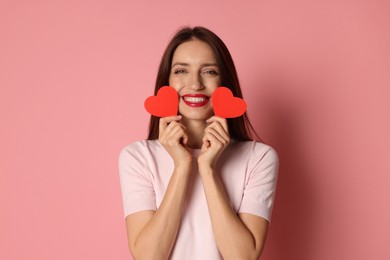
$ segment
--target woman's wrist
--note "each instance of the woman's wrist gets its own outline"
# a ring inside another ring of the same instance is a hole
[[[198,166],[199,172],[201,176],[212,175],[214,172],[214,167],[212,165],[199,163]]]
[[[185,172],[189,173],[191,171],[192,165],[192,159],[188,159],[190,160],[183,160],[176,162],[174,162],[174,166],[175,170],[181,172]]]

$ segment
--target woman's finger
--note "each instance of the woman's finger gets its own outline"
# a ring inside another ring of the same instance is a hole
[[[203,145],[207,148],[209,148],[211,145],[210,140],[209,142],[208,138],[206,133],[202,139]]]
[[[168,139],[173,138],[171,139],[181,138],[185,135],[186,135],[185,127],[179,123],[175,122],[171,122],[170,125],[167,126],[167,129],[169,129],[167,132],[167,137]]]
[[[212,117],[206,120],[207,123],[212,124],[214,122],[219,122],[222,126],[227,134],[228,133],[229,133],[227,121],[226,119],[221,117],[215,116]]]
[[[223,129],[220,129],[219,131],[212,127],[208,127],[207,129],[206,127],[205,133],[210,134],[217,140],[223,144],[225,145],[229,143],[229,139],[226,135]],[[221,125],[220,128],[222,128]]]
[[[181,118],[181,116],[172,116],[170,117],[161,118],[160,120],[159,129],[159,139],[164,142],[166,142],[163,140],[169,140],[169,134],[175,127],[180,126],[178,127],[183,126],[178,122]]]
[[[219,135],[221,136],[228,142],[230,141],[230,137],[228,133],[226,132],[224,127],[219,123],[221,122],[216,121],[212,123],[206,128],[206,132],[209,129],[213,129],[218,132]]]
[[[186,127],[179,123],[175,121],[172,121],[166,128],[164,133],[161,138],[164,142],[172,144],[179,144],[177,143],[187,144],[188,140],[188,135],[186,129]]]
[[[206,133],[203,139],[203,143],[210,144],[206,147],[210,147],[219,149],[223,147],[225,145],[223,141],[222,143],[217,137],[212,131]]]
[[[159,131],[160,133],[164,132],[167,127],[171,122],[176,121],[176,122],[181,120],[182,116],[180,115],[176,116],[172,116],[160,118],[159,125]]]

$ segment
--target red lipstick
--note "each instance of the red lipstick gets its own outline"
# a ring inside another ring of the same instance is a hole
[[[209,96],[202,94],[185,94],[187,95],[183,95],[182,98],[186,105],[193,107],[201,107],[205,105],[209,102],[210,98]]]

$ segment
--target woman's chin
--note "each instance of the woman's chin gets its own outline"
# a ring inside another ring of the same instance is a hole
[[[204,121],[212,117],[213,113],[179,113],[187,120],[200,120]]]

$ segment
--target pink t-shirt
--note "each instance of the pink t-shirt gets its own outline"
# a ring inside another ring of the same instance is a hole
[[[217,171],[223,182],[232,207],[236,213],[250,213],[266,219],[270,221],[274,198],[278,171],[278,156],[274,149],[267,145],[253,141],[243,142],[232,141],[220,157],[217,164]],[[133,213],[145,210],[155,210],[160,206],[174,167],[172,158],[158,140],[148,140],[132,143],[123,148],[119,157],[119,170],[125,217]],[[216,244],[212,228],[206,200],[197,165],[197,160],[195,159],[193,165],[188,191],[178,233],[170,259],[222,259]],[[189,149],[195,158],[200,154],[200,149]]]

